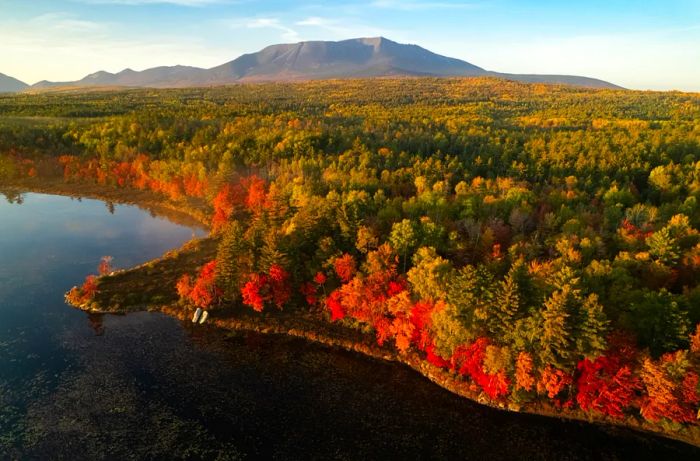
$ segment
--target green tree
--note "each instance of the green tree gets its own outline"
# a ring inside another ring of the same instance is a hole
[[[403,266],[403,270],[405,273],[408,252],[415,247],[418,241],[417,233],[414,224],[408,219],[404,219],[401,221],[393,224],[389,240],[393,248],[395,248],[402,256]]]
[[[658,292],[646,290],[635,295],[625,319],[626,325],[636,334],[639,345],[643,347],[648,347],[653,356],[658,356],[663,353],[686,347],[688,343],[689,322],[687,311],[682,303],[683,297],[670,293],[664,289]]]
[[[434,248],[430,247],[422,247],[417,250],[413,257],[413,267],[408,271],[407,276],[408,280],[411,285],[413,293],[417,294],[419,298],[432,301],[445,300],[447,297],[447,283],[452,277],[453,268],[451,263],[437,254]]]
[[[240,292],[240,288],[243,282],[243,277],[250,271],[251,263],[250,247],[245,237],[245,230],[241,224],[237,221],[231,221],[227,226],[223,233],[221,240],[217,248],[216,264],[216,285],[223,289],[225,299],[233,301],[238,299]]]
[[[645,240],[649,248],[649,252],[657,260],[663,264],[671,267],[675,265],[680,256],[680,251],[677,240],[672,236],[669,227],[664,227]]]
[[[542,330],[540,338],[540,361],[542,365],[552,365],[563,370],[568,370],[574,359],[572,351],[572,333],[570,325],[571,305],[576,297],[575,290],[567,283],[552,294],[545,302],[542,312]]]
[[[489,317],[487,321],[489,328],[490,337],[495,340],[506,341],[512,331],[516,316],[519,312],[521,308],[521,303],[520,288],[514,274],[510,273],[506,275],[505,279],[499,282],[494,301],[489,309]]]
[[[576,333],[576,348],[578,353],[586,358],[593,359],[603,353],[607,348],[606,336],[609,329],[609,324],[603,307],[600,303],[596,294],[591,294],[585,300],[580,309],[579,320]]]

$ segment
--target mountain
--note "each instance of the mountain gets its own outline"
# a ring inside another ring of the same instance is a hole
[[[168,67],[164,66],[148,69],[140,72],[129,69],[124,70],[116,74],[102,71],[91,74],[78,81],[72,82],[56,82],[42,81],[35,84],[31,88],[76,87],[99,87],[112,86],[135,87],[186,87],[201,84],[206,78],[206,70],[194,67],[184,66],[176,66]]]
[[[77,82],[40,82],[32,87],[36,89],[56,87],[110,87],[114,86],[137,87],[177,87],[221,85],[243,82],[282,81],[395,76],[431,76],[436,77],[459,76],[491,76],[526,82],[554,83],[596,88],[620,88],[610,83],[586,77],[559,75],[534,75],[504,74],[487,70],[462,60],[439,55],[416,45],[400,44],[381,37],[337,41],[313,41],[269,46],[258,52],[243,55],[232,61],[210,69],[183,66],[157,67],[139,72],[128,69],[115,74],[102,71],[87,76]]]
[[[390,76],[395,75],[424,76],[471,76],[484,74],[485,70],[464,61],[438,55],[418,46],[399,44],[382,37],[354,39],[337,42],[325,42],[317,41],[292,44],[270,46],[257,53],[243,55],[235,60],[209,70],[214,80],[233,78],[239,81],[284,80]]]
[[[28,85],[21,81],[7,75],[0,73],[0,93],[12,93],[21,91],[29,87]]]

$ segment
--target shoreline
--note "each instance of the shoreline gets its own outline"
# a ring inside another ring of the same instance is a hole
[[[177,224],[189,227],[195,227],[202,230],[209,230],[209,215],[203,200],[191,200],[176,202],[167,199],[159,194],[145,190],[136,190],[82,183],[65,182],[61,179],[38,180],[28,179],[12,180],[0,185],[0,194],[5,192],[18,193],[31,193],[66,196],[75,199],[87,199],[98,200],[116,204],[135,206],[153,215],[165,218]]]
[[[469,382],[460,379],[448,371],[437,367],[422,359],[415,350],[403,355],[394,350],[376,345],[373,336],[319,319],[314,319],[310,316],[283,318],[274,315],[246,313],[238,316],[219,317],[211,312],[207,322],[221,330],[235,332],[249,332],[298,338],[327,347],[361,354],[371,359],[397,363],[408,367],[433,383],[458,396],[497,410],[513,413],[528,414],[557,419],[597,425],[607,429],[631,431],[641,435],[659,437],[700,447],[700,442],[689,435],[660,431],[653,424],[638,420],[633,424],[628,421],[623,422],[581,411],[558,412],[554,407],[544,406],[540,403],[517,405],[510,402],[499,403],[490,400],[480,392],[471,390]],[[193,311],[171,306],[155,306],[145,310],[161,313],[185,322],[190,321]],[[245,308],[235,308],[238,314]]]
[[[276,315],[252,313],[240,306],[211,312],[208,322],[221,330],[244,331],[293,337],[330,347],[362,354],[373,359],[399,363],[410,368],[437,385],[458,396],[492,408],[513,413],[532,414],[547,417],[593,424],[609,428],[633,431],[642,434],[674,440],[700,448],[700,429],[696,426],[685,426],[682,432],[671,432],[633,416],[621,421],[579,410],[560,411],[540,403],[520,404],[494,402],[484,397],[481,392],[471,390],[468,382],[455,377],[448,371],[439,368],[422,359],[415,350],[403,355],[394,350],[376,345],[372,336],[323,319],[318,315],[297,313],[288,316],[284,313]],[[209,229],[207,216],[202,205],[173,202],[155,193],[128,189],[108,188],[94,184],[66,183],[62,181],[30,181],[13,182],[0,186],[0,192],[7,191],[19,193],[41,193],[79,198],[87,198],[135,206],[179,224]],[[179,264],[181,258],[206,259],[215,249],[215,239],[209,237],[185,243],[182,247],[155,259],[134,267],[120,270],[99,278],[102,285],[114,282],[125,276],[151,281],[163,275],[160,265],[165,265],[192,268],[191,264]],[[173,308],[173,302],[154,304],[150,302],[138,302],[123,306],[118,304],[100,305],[95,301],[81,306],[71,305],[75,308],[94,314],[125,314],[143,311],[160,312],[183,321],[188,321],[193,311],[179,306]],[[163,288],[164,283],[146,284]]]

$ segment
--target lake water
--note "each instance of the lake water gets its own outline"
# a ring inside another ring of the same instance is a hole
[[[497,411],[451,395],[407,368],[289,338],[251,334],[226,334],[207,326],[196,326],[158,314],[143,313],[124,316],[90,316],[65,305],[62,294],[95,270],[101,256],[112,255],[117,267],[127,267],[151,259],[191,238],[194,232],[132,207],[107,205],[102,202],[26,193],[21,204],[0,197],[0,459],[54,459],[378,459],[700,459],[700,450],[683,444],[630,431]]]

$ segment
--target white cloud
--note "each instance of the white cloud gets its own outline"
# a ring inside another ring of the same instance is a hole
[[[232,28],[239,28],[244,27],[250,29],[273,29],[281,32],[281,36],[284,40],[291,41],[297,41],[301,40],[300,36],[297,31],[285,25],[277,18],[249,18],[235,21],[230,24]]]
[[[329,24],[329,21],[323,18],[319,17],[309,17],[309,18],[299,21],[298,20],[295,24],[297,25],[304,26],[323,26]]]

